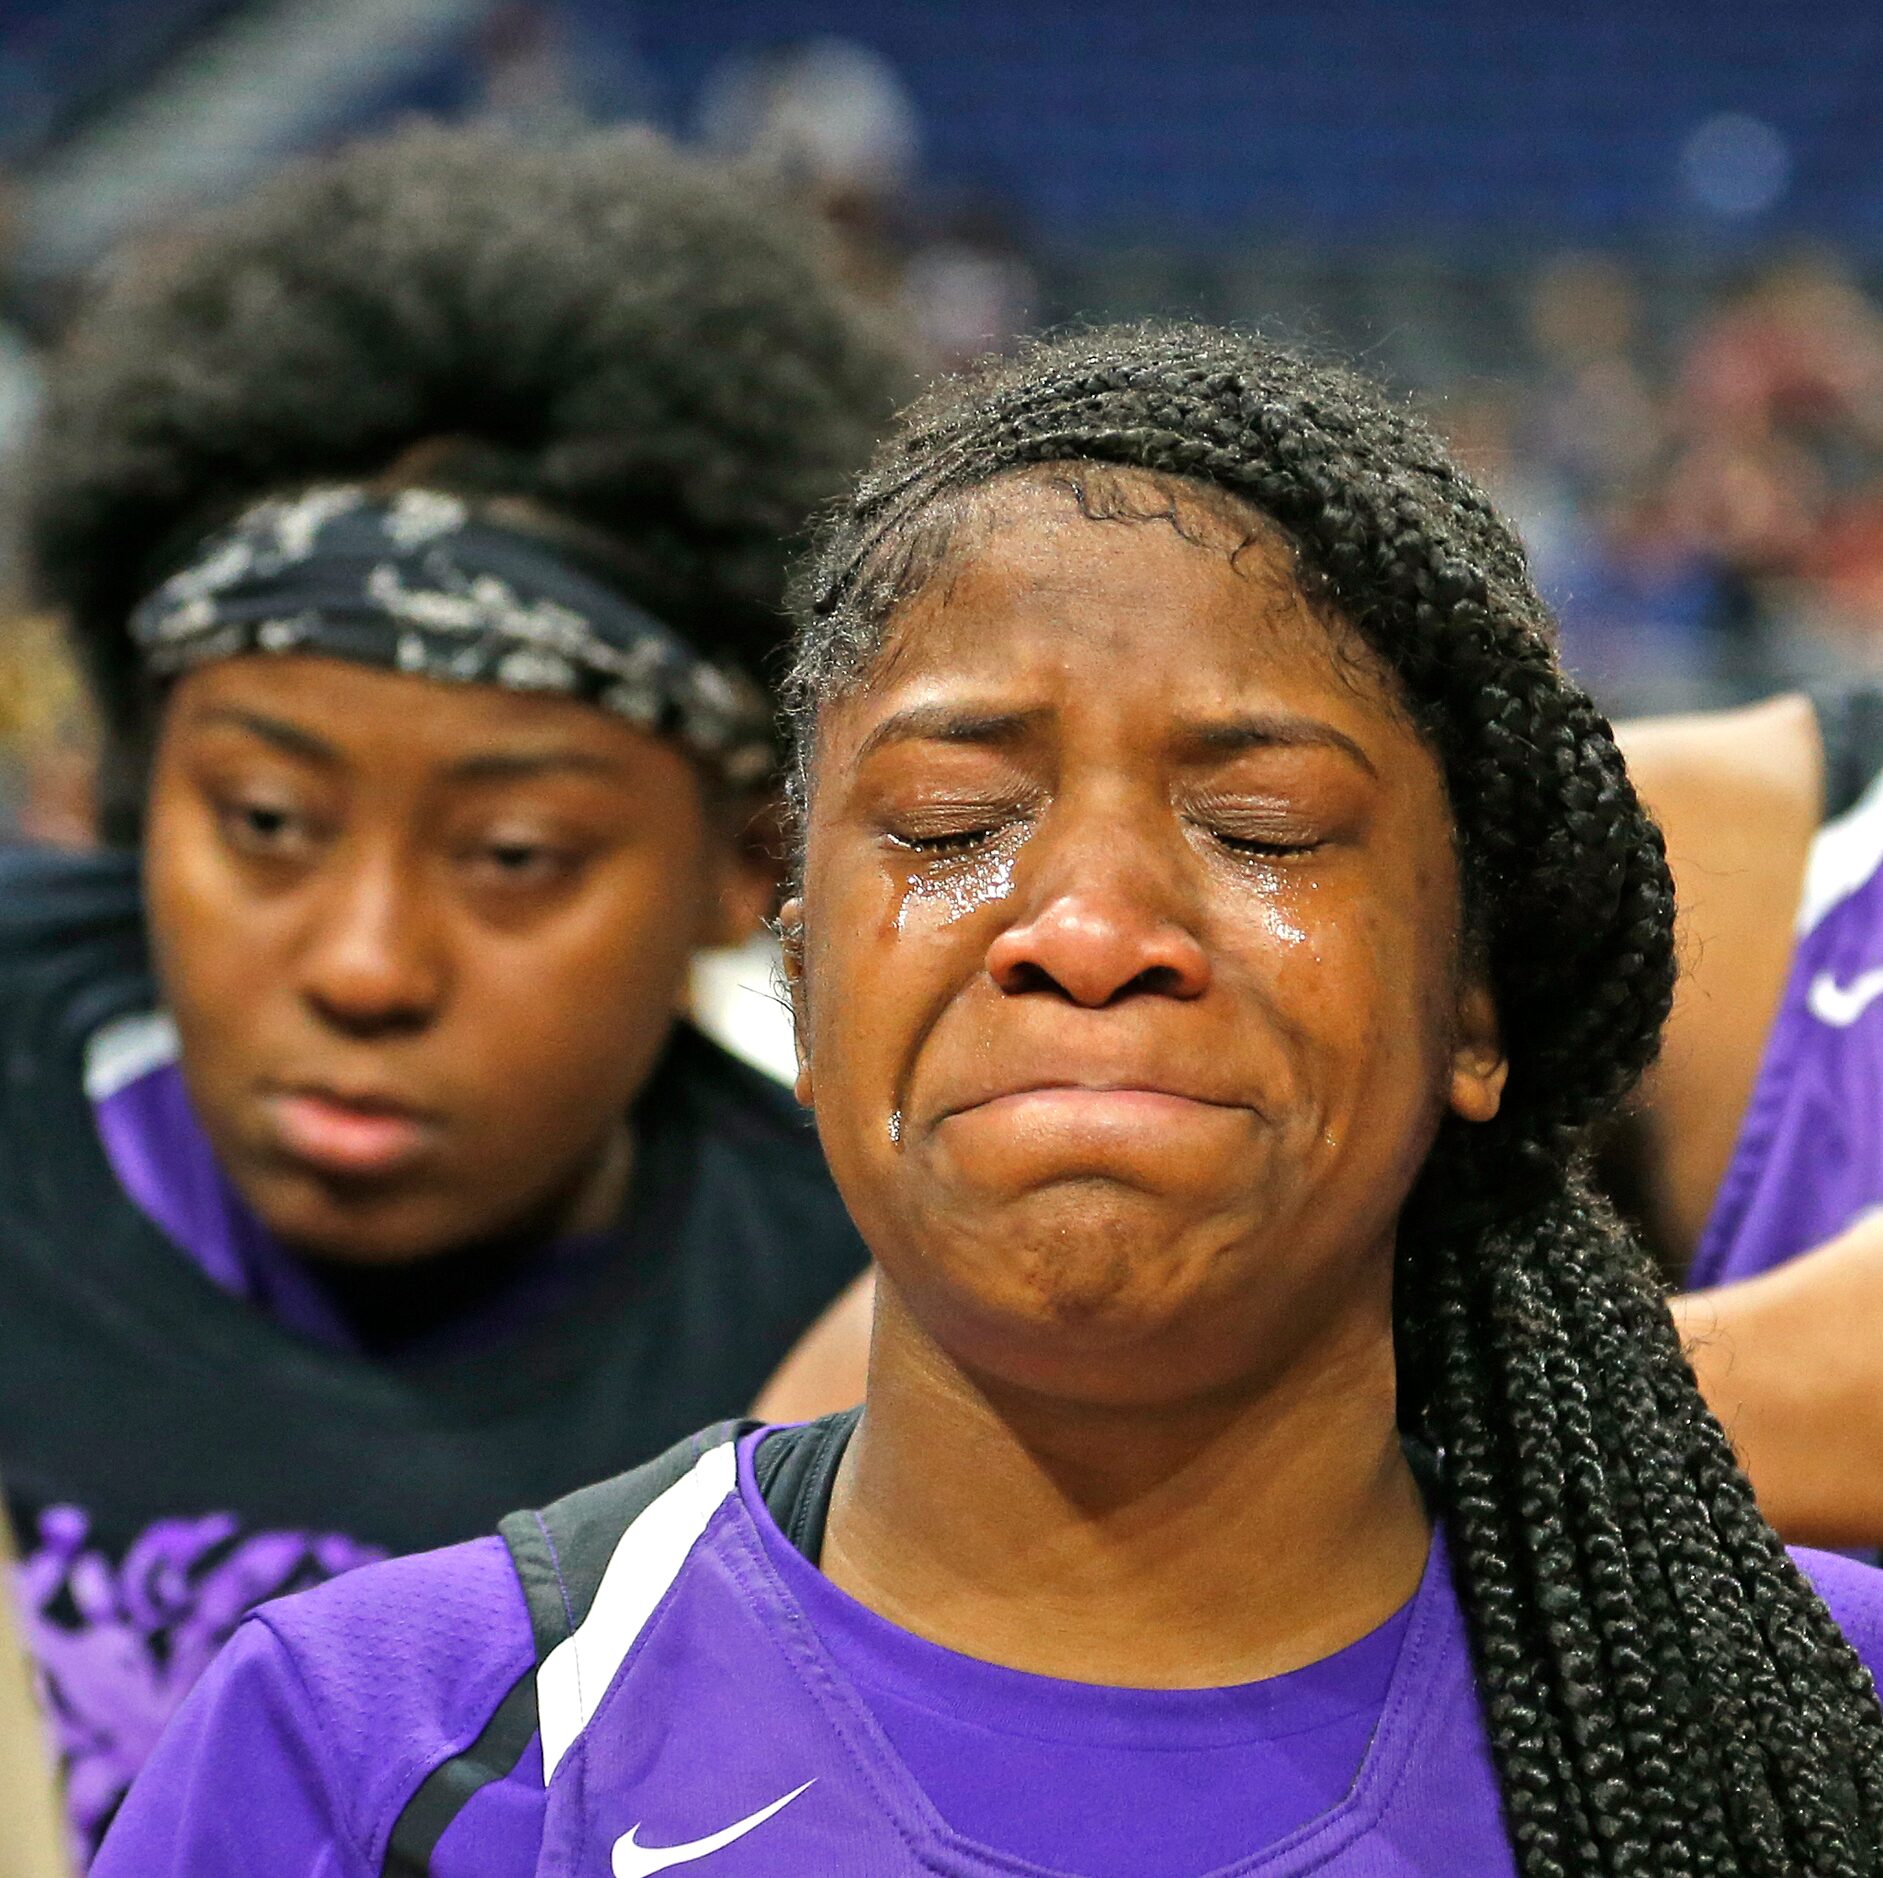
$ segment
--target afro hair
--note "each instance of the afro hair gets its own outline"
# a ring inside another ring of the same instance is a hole
[[[26,542],[41,593],[66,614],[112,746],[105,792],[134,823],[151,707],[125,628],[129,610],[201,534],[259,497],[319,481],[380,477],[416,454],[429,463],[423,480],[473,497],[523,499],[602,540],[622,588],[704,649],[768,679],[782,635],[781,598],[788,550],[815,510],[853,475],[911,379],[909,354],[836,279],[821,229],[759,180],[714,169],[647,133],[608,134],[552,150],[493,133],[426,129],[356,145],[292,171],[183,236],[132,254],[74,327],[55,365],[29,486]]]

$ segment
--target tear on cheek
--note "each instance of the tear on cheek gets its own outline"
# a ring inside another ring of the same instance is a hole
[[[910,880],[895,913],[895,930],[901,933],[913,916],[937,924],[952,924],[1008,896],[1013,884],[1013,856],[1001,853],[955,863],[934,876],[916,876]]]
[[[1304,948],[1309,942],[1307,932],[1279,907],[1271,902],[1264,902],[1262,910],[1263,923],[1270,936],[1278,943]]]
[[[1294,903],[1304,891],[1318,892],[1318,884],[1311,881],[1255,880],[1246,882],[1244,903],[1251,918],[1266,937],[1278,945],[1294,948],[1309,948],[1313,943]]]

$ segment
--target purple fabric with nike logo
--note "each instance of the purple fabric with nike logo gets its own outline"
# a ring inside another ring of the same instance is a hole
[[[541,1722],[513,1770],[479,1788],[436,1843],[433,1878],[641,1878],[681,1868],[705,1878],[1018,1878],[1077,1873],[1080,1878],[1382,1878],[1515,1871],[1441,1533],[1414,1601],[1393,1624],[1321,1666],[1245,1690],[1143,1693],[1023,1680],[1014,1739],[988,1738],[949,1796],[917,1777],[927,1748],[877,1708],[850,1669],[867,1659],[896,1678],[930,1667],[932,1707],[961,1690],[995,1691],[1012,1673],[960,1662],[849,1608],[826,1586],[805,1598],[807,1562],[789,1555],[753,1483],[751,1439],[710,1449],[615,1544],[586,1615],[540,1666],[512,1557],[497,1539],[371,1568],[254,1616],[190,1702],[130,1799],[95,1869],[100,1878],[364,1877],[382,1871],[392,1827],[430,1772],[475,1741],[516,1684],[534,1675]],[[1127,1737],[1143,1765],[1058,1763],[1065,1794],[1038,1793],[1040,1839],[1011,1842],[1022,1808],[987,1798],[1038,1753],[1056,1692],[1065,1697],[1058,1749],[1109,1708],[1113,1748]],[[1386,1671],[1369,1739],[1352,1765],[1347,1736],[1322,1761],[1325,1804],[1264,1819],[1260,1794],[1296,1744],[1371,1690]],[[1806,1554],[1802,1559],[1866,1663],[1883,1658],[1883,1574],[1847,1561]],[[1199,1726],[1263,1743],[1215,1780],[1193,1745]],[[1149,1817],[1136,1844],[1118,1834],[1115,1785]],[[860,1634],[830,1647],[831,1617]],[[1178,1720],[1158,1747],[1157,1709]],[[999,1845],[976,1838],[1004,1819]],[[957,1715],[949,1740],[972,1738]]]
[[[1822,827],[1811,849],[1790,975],[1773,1025],[1735,1153],[1687,1279],[1696,1290],[1756,1276],[1832,1238],[1883,1202],[1883,781],[1877,782],[1847,813]]]

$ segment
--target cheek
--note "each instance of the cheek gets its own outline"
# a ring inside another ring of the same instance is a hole
[[[1388,881],[1368,880],[1361,891],[1333,877],[1244,894],[1236,910],[1244,969],[1259,986],[1277,1028],[1294,1040],[1295,1049],[1318,1065],[1307,1073],[1335,1134],[1363,1123],[1370,1134],[1387,1110],[1416,1112],[1429,1102],[1448,1061],[1452,931],[1444,885],[1407,868]]]
[[[1387,893],[1370,897],[1339,925],[1332,943],[1339,957],[1329,979],[1342,988],[1339,997],[1321,996],[1319,1020],[1331,1051],[1349,1065],[1343,1080],[1351,1107],[1346,1124],[1385,1143],[1399,1135],[1423,1138],[1426,1120],[1442,1107],[1450,1065],[1456,939],[1449,894],[1410,874]]]
[[[249,1026],[247,1017],[281,980],[283,969],[278,933],[265,905],[243,890],[238,877],[227,865],[205,806],[194,797],[153,796],[142,856],[146,920],[154,967],[166,1004],[195,1046],[228,1031],[237,1044]]]
[[[877,1062],[884,1040],[884,980],[892,966],[893,936],[868,907],[847,906],[841,898],[821,899],[813,888],[808,897],[803,942],[803,972],[796,1013],[820,1117],[851,1107],[876,1078]]]
[[[796,1006],[812,1101],[828,1157],[846,1182],[900,1147],[899,1113],[907,1067],[949,985],[956,977],[958,943],[949,922],[932,919],[935,908],[918,904],[867,855],[832,857],[827,843],[807,856],[801,983]]]
[[[518,1094],[527,1083],[541,1100],[552,1089],[614,1088],[639,1082],[681,1008],[695,934],[689,891],[697,879],[680,869],[681,892],[667,891],[637,868],[629,877],[596,881],[547,920],[515,933],[494,933],[468,920],[457,947],[460,964],[454,1000],[464,1033],[475,1033],[474,1052]]]

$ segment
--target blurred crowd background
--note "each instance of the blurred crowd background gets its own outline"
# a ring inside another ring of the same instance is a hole
[[[132,266],[210,203],[299,154],[415,115],[499,121],[548,142],[595,123],[638,121],[781,172],[830,216],[859,284],[902,313],[939,369],[1068,319],[1172,313],[1258,324],[1356,356],[1423,404],[1521,523],[1575,663],[1617,714],[1712,703],[1883,666],[1883,174],[1873,155],[1883,95],[1883,8],[1853,0],[1789,8],[1738,0],[1556,0],[1164,0],[665,0],[0,0],[0,833],[81,841],[87,828],[86,727],[52,624],[34,615],[6,534],[43,351],[108,266]]]

